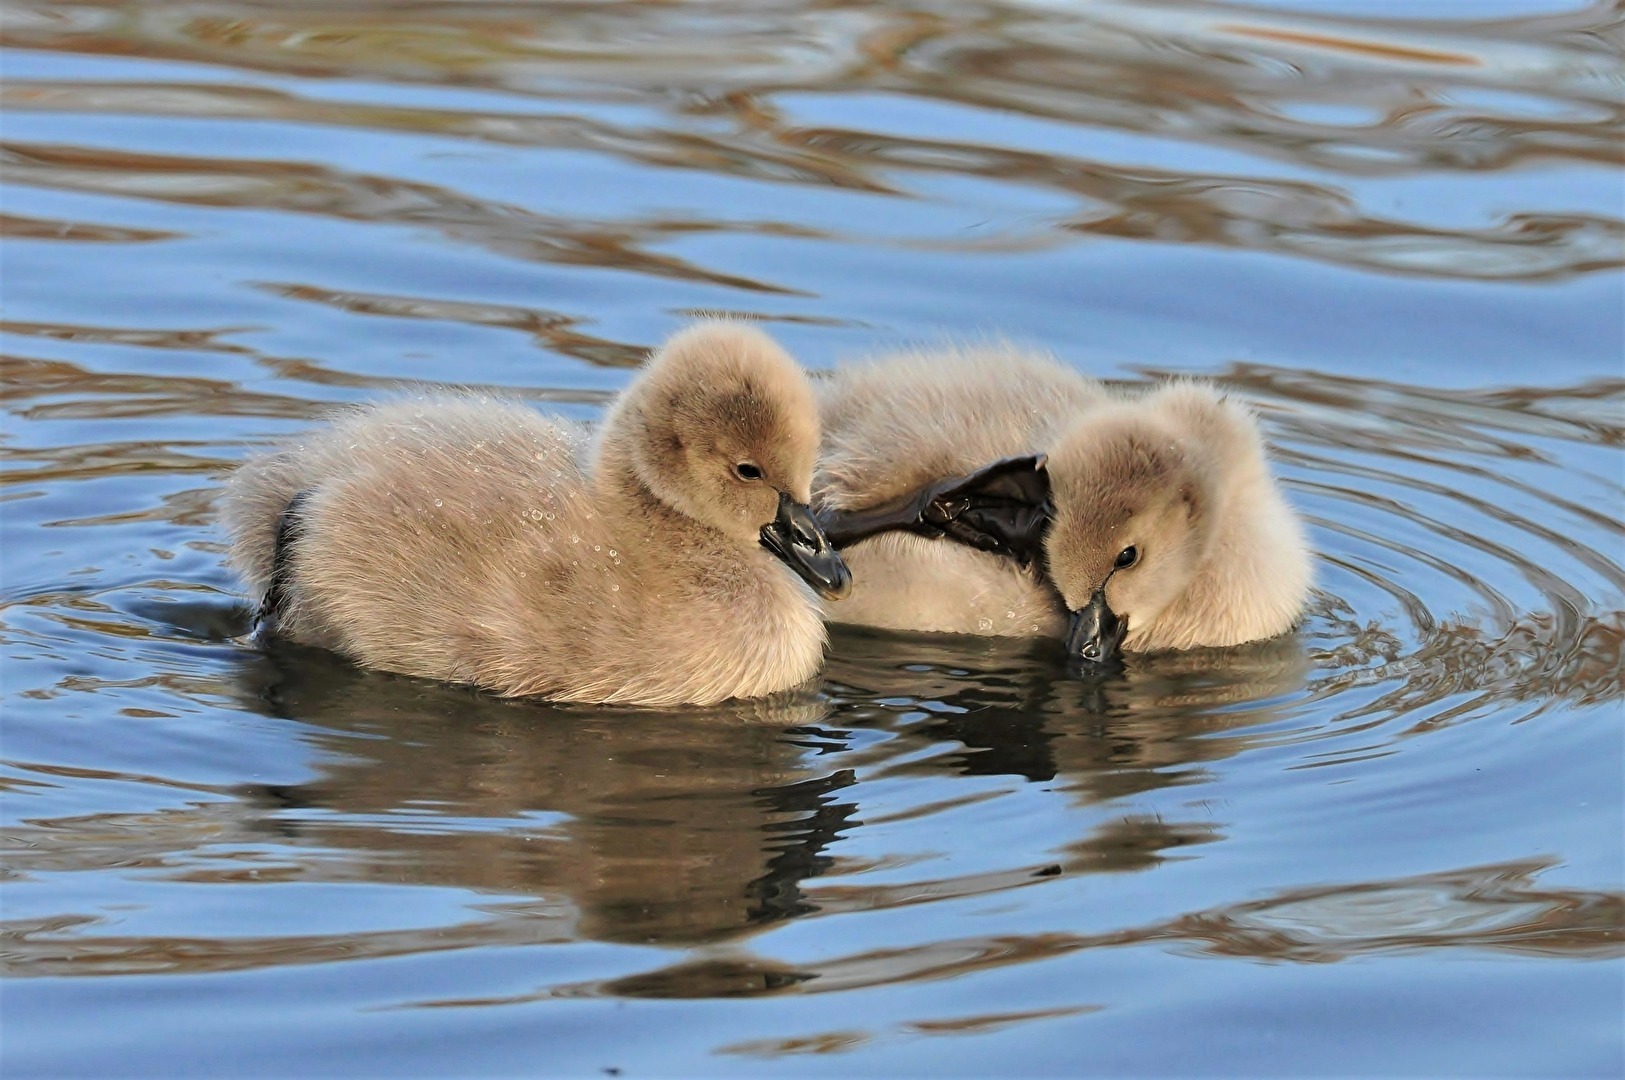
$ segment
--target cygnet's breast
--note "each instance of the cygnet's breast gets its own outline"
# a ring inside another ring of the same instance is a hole
[[[645,609],[650,643],[659,639],[660,667],[685,683],[687,700],[706,702],[771,693],[810,680],[821,668],[826,634],[815,595],[790,570],[765,550],[708,561],[683,583],[668,577],[660,601]]]
[[[757,560],[761,574],[760,605],[752,612],[737,612],[737,625],[742,631],[746,670],[760,672],[762,694],[789,682],[797,683],[813,677],[821,667],[827,636],[819,600],[811,588],[776,558],[763,551]]]

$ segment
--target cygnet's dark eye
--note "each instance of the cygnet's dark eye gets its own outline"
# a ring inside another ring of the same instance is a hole
[[[738,463],[734,467],[735,475],[740,479],[746,481],[755,481],[762,478],[762,470],[755,464],[747,461]]]
[[[1131,545],[1119,552],[1114,561],[1114,569],[1126,569],[1136,564],[1139,558],[1139,553],[1136,546]]]

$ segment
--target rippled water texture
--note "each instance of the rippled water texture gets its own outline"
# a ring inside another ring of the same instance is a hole
[[[1625,42],[1616,5],[1555,0],[1299,0],[1258,7],[1196,1],[594,4],[14,0],[4,5],[4,726],[3,1073],[7,1076],[242,1075],[1613,1074],[1624,1072],[1621,642],[1625,629],[1625,291],[1621,291]],[[785,699],[696,714],[557,709],[356,670],[321,652],[251,649],[214,518],[220,478],[252,448],[404,378],[505,387],[590,418],[650,345],[700,309],[759,316],[810,366],[910,340],[1009,334],[1114,380],[1202,372],[1252,395],[1320,553],[1317,597],[1299,633],[1252,649],[1145,659],[1098,683],[1069,679],[1052,646],[837,633],[825,684]]]

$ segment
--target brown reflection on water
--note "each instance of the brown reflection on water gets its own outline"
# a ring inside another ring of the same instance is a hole
[[[796,732],[827,715],[828,705],[810,697],[748,704],[711,714],[597,714],[502,702],[466,691],[357,671],[333,658],[295,652],[251,667],[257,674],[241,688],[263,707],[318,727],[310,741],[329,756],[318,779],[298,785],[235,791],[236,801],[163,812],[131,822],[117,815],[37,824],[32,850],[15,864],[21,869],[97,869],[127,862],[131,840],[155,855],[168,878],[192,882],[309,880],[448,885],[478,892],[538,897],[584,939],[675,944],[718,939],[801,913],[797,882],[828,864],[821,852],[853,811],[840,792],[852,783],[850,770],[821,768],[803,746],[830,745],[829,737]],[[251,842],[255,836],[276,838],[285,850],[231,857],[199,854],[199,846]]]
[[[11,354],[0,356],[0,400],[9,415],[26,421],[135,419],[167,416],[244,417],[315,420],[333,405],[305,396],[245,390],[237,380],[145,371],[140,373],[99,371],[89,364]],[[312,360],[269,355],[223,338],[236,330],[168,330],[0,321],[0,330],[20,336],[96,345],[112,345],[245,359],[290,381],[384,393],[401,388],[407,378],[353,374]],[[98,475],[94,467],[81,464],[89,457],[104,461],[110,452],[127,461],[150,455],[151,471],[170,471],[168,451],[178,441],[135,440],[95,447],[83,444],[54,448],[8,448],[5,456],[13,462],[59,459],[61,468],[51,478],[88,480]],[[604,390],[508,387],[460,379],[457,386],[545,402],[600,404],[611,395]],[[402,299],[392,305],[377,304],[376,311],[427,318],[450,318],[486,325],[501,317],[501,306],[468,305],[467,311]],[[595,339],[560,329],[555,338],[573,340],[604,363],[619,365],[644,349]],[[342,294],[322,295],[324,302],[347,303]],[[51,428],[31,428],[30,435],[36,439]],[[9,480],[43,475],[13,472]]]
[[[1048,960],[1084,950],[1146,945],[1177,950],[1196,957],[1241,958],[1271,962],[1326,963],[1373,955],[1445,949],[1578,959],[1607,959],[1625,956],[1625,893],[1539,887],[1535,879],[1554,864],[1530,859],[1384,881],[1286,891],[1262,900],[1199,912],[1140,927],[1092,935],[1057,932],[956,939],[903,948],[874,950],[794,965],[749,956],[689,962],[619,979],[549,987],[536,993],[512,997],[423,1002],[433,1006],[505,1004],[551,997],[597,996],[674,998],[722,996],[830,993],[960,977],[1000,967]]]
[[[1293,636],[1222,652],[1201,651],[1138,659],[1121,672],[1101,678],[1079,678],[1067,672],[1055,642],[976,644],[953,637],[873,635],[843,630],[836,635],[824,680],[834,693],[852,702],[836,719],[846,725],[880,724],[897,731],[897,745],[852,752],[851,759],[872,766],[876,777],[919,775],[947,770],[966,775],[1013,775],[1037,782],[1053,781],[1081,804],[1108,803],[1167,786],[1197,783],[1209,777],[1202,767],[1244,750],[1247,740],[1203,738],[1271,719],[1275,702],[1303,688],[1311,668],[1302,642]],[[1147,868],[1163,860],[1163,852],[1216,838],[1213,823],[1126,817],[1068,845],[1067,870]],[[918,751],[935,744],[943,751],[923,758]]]
[[[482,143],[588,151],[654,167],[692,169],[775,182],[807,183],[887,194],[893,190],[857,169],[857,164],[789,142],[762,137],[761,113],[747,96],[730,95],[702,109],[737,117],[745,132],[716,135],[701,132],[620,125],[589,116],[472,111],[324,101],[261,88],[197,83],[37,82],[16,79],[0,90],[0,101],[28,110],[214,118],[230,117],[467,139]],[[783,235],[819,235],[784,223],[767,229]]]
[[[1539,888],[1535,878],[1557,865],[1555,861],[1528,860],[1356,885],[1295,890],[1271,898],[1183,917],[1152,933],[1158,939],[1185,942],[1198,955],[1250,957],[1278,961],[1333,962],[1370,954],[1446,947],[1481,949],[1535,956],[1605,959],[1625,956],[1625,892]]]
[[[0,212],[0,236],[22,239],[68,241],[96,243],[137,243],[176,239],[183,235],[173,231],[109,226],[91,223],[46,219]]]
[[[1445,949],[1580,959],[1625,957],[1625,896],[1618,892],[1540,887],[1535,879],[1553,864],[1530,859],[1385,881],[1292,890],[1265,899],[1191,914],[1135,928],[1090,935],[1057,932],[939,941],[922,946],[877,950],[792,965],[769,959],[741,956],[692,960],[605,982],[557,985],[511,997],[426,1001],[425,1006],[509,1004],[552,997],[605,996],[681,998],[836,992],[957,977],[995,967],[1045,960],[1088,949],[1151,945],[1197,956],[1299,963],[1329,963],[1370,955]],[[304,936],[208,938],[133,937],[95,933],[95,918],[71,915],[8,922],[0,933],[8,974],[44,976],[224,971],[481,947],[575,941],[581,931],[568,907],[530,902],[492,902],[478,921],[429,929]],[[240,881],[294,880],[246,865]],[[166,823],[130,821],[124,827],[142,835],[146,825]]]
[[[1137,814],[1112,820],[1064,848],[1062,859],[892,886],[819,884],[823,873],[858,869],[827,856],[826,846],[864,825],[857,772],[872,780],[911,775],[984,776],[1005,772],[1054,781],[1084,802],[1100,802],[1193,779],[1195,762],[1237,752],[1245,743],[1180,737],[1257,719],[1244,710],[1215,721],[1210,710],[1249,693],[1256,698],[1302,684],[1302,648],[1279,649],[1264,680],[1238,663],[1224,678],[1190,678],[1176,696],[1177,671],[1076,696],[1076,685],[1056,663],[957,676],[955,691],[926,690],[932,707],[976,714],[973,724],[920,723],[873,713],[873,698],[920,701],[920,650],[907,642],[840,635],[829,696],[772,700],[707,714],[608,714],[511,706],[455,689],[431,687],[300,659],[263,691],[278,712],[344,732],[388,734],[386,739],[330,743],[346,757],[310,784],[272,794],[298,819],[301,806],[325,811],[300,837],[355,852],[407,844],[424,880],[480,890],[568,896],[581,912],[583,934],[596,939],[694,942],[724,939],[785,918],[977,895],[1030,886],[1063,872],[1136,871],[1158,864],[1167,850],[1212,839],[1211,823],[1170,822]],[[500,822],[543,811],[571,817],[545,838],[501,832],[401,836],[375,827],[379,814],[402,811],[402,799],[451,817]],[[847,745],[851,726],[879,729],[889,737],[866,752]],[[853,669],[892,673],[890,686],[853,687]],[[936,804],[913,811],[925,816],[946,808]]]
[[[675,93],[709,90],[733,96],[768,90],[912,86],[962,101],[1149,131],[1212,129],[1218,139],[1261,141],[1298,153],[1331,137],[1393,142],[1373,165],[1451,154],[1452,147],[1419,131],[1313,123],[1276,106],[1319,101],[1400,106],[1465,126],[1478,119],[1487,143],[1499,133],[1507,152],[1619,156],[1605,135],[1617,101],[1621,65],[1607,37],[1619,25],[1616,7],[1602,0],[1569,11],[1497,20],[1414,20],[1301,15],[1226,4],[1101,2],[1082,8],[1001,5],[962,0],[924,6],[847,3],[768,7],[739,0],[692,7],[633,2],[606,8],[551,5],[540,20],[533,4],[421,2],[406,10],[365,0],[303,8],[254,0],[195,3],[104,0],[72,4],[12,3],[5,41],[15,47],[99,55],[145,56],[299,75],[360,77],[390,82],[471,86],[586,100],[667,100]],[[1448,89],[1499,85],[1552,101],[1546,123],[1492,125],[1521,115],[1450,101]]]
[[[103,976],[113,974],[200,974],[248,970],[285,965],[346,961],[425,954],[469,948],[569,942],[570,920],[561,912],[550,919],[545,913],[528,911],[454,926],[338,935],[235,936],[227,938],[173,936],[139,937],[97,934],[98,918],[73,915],[7,921],[0,930],[0,970],[13,977]]]
[[[5,40],[24,49],[198,61],[235,69],[501,91],[548,104],[546,113],[332,101],[283,89],[175,81],[10,80],[5,100],[10,109],[258,120],[396,132],[608,155],[639,165],[897,195],[926,195],[936,179],[972,176],[1065,194],[1074,210],[968,240],[958,234],[892,241],[792,222],[572,221],[411,181],[306,164],[227,160],[18,144],[11,150],[12,179],[69,190],[431,225],[449,239],[530,260],[605,267],[761,292],[795,293],[799,286],[710,270],[650,249],[667,236],[707,230],[973,250],[1030,250],[1093,235],[1276,252],[1391,272],[1496,280],[1557,278],[1621,265],[1625,229],[1614,215],[1517,209],[1475,227],[1387,218],[1333,183],[1202,164],[1214,152],[1275,160],[1312,174],[1387,175],[1502,170],[1539,160],[1619,165],[1625,64],[1606,38],[1619,21],[1611,4],[1496,23],[1324,18],[1215,4],[1096,3],[1085,8],[1021,8],[956,0],[926,8],[843,3],[772,9],[750,4],[548,7],[545,19],[507,3],[302,8],[254,3],[16,4]],[[973,118],[1008,110],[1136,140],[1124,162],[800,119],[787,94],[854,95],[846,115],[863,116],[865,98],[885,93],[945,104]],[[650,107],[655,119],[635,124],[598,111],[628,101]]]
[[[3,482],[9,485],[36,485],[65,480],[85,480],[144,473],[175,475],[187,473],[221,473],[229,463],[226,459],[184,452],[214,445],[175,441],[160,443],[143,441],[126,443],[85,444],[49,449],[6,448],[4,458],[11,467],[4,475]],[[154,520],[175,520],[179,524],[203,525],[205,521],[158,518]],[[33,468],[15,468],[30,464]],[[212,502],[212,493],[205,494]]]
[[[749,1040],[717,1048],[716,1053],[768,1058],[788,1055],[841,1053],[882,1040],[905,1040],[913,1037],[978,1034],[1002,1030],[1022,1024],[1085,1014],[1099,1010],[1102,1006],[1080,1005],[1055,1008],[978,1014],[948,1018],[920,1019],[902,1022],[882,1033],[874,1034],[860,1030],[821,1033],[809,1036]]]
[[[553,352],[602,367],[630,368],[639,366],[648,355],[647,347],[613,341],[585,333],[577,328],[586,320],[562,314],[520,306],[430,299],[332,290],[301,284],[265,283],[262,287],[283,297],[322,304],[354,314],[445,321],[477,326],[509,329],[527,333],[540,345]]]
[[[1196,913],[1137,928],[1096,935],[1054,933],[936,942],[923,947],[865,952],[800,966],[785,984],[802,992],[832,992],[904,981],[947,978],[990,967],[1050,958],[1082,949],[1151,944],[1177,947],[1195,955],[1300,962],[1332,962],[1364,955],[1421,949],[1462,948],[1534,955],[1606,958],[1625,956],[1625,893],[1538,888],[1535,878],[1555,864],[1532,861],[1469,868],[1388,881],[1288,891],[1263,900]],[[603,985],[603,992],[624,993],[621,983]]]
[[[300,843],[346,850],[356,861],[359,880],[399,881],[403,866],[414,880],[482,891],[567,898],[578,913],[577,933],[589,939],[673,944],[717,939],[801,912],[797,883],[827,862],[821,853],[853,811],[840,792],[853,781],[849,770],[822,769],[799,748],[795,730],[823,719],[828,707],[815,699],[769,700],[708,714],[601,714],[506,705],[452,688],[425,687],[322,665],[327,677],[313,682],[292,671],[265,690],[280,713],[374,738],[324,737],[321,742],[344,755],[315,782],[265,793],[280,809],[275,820]],[[539,830],[488,827],[537,815],[567,814],[569,819]],[[386,815],[421,814],[415,828],[391,829]],[[457,828],[458,819],[489,823],[484,828]]]
[[[178,156],[11,142],[0,147],[0,164],[8,181],[79,192],[202,206],[247,207],[386,224],[433,228],[451,240],[522,259],[576,266],[610,266],[640,273],[768,293],[790,294],[793,290],[742,276],[706,270],[675,257],[647,251],[643,246],[669,234],[702,231],[759,231],[755,225],[681,221],[592,222],[542,215],[517,206],[492,203],[437,186],[308,163]]]
[[[0,399],[12,415],[25,420],[80,419],[115,419],[180,415],[302,417],[310,415],[310,403],[300,398],[246,391],[233,381],[193,376],[134,374],[97,372],[72,362],[0,356]],[[153,347],[229,352],[237,350],[209,340],[207,332],[176,332],[151,331],[132,336],[109,334],[104,340]],[[15,323],[0,323],[0,331],[27,334],[35,330]],[[78,338],[77,333],[63,330],[62,335]]]

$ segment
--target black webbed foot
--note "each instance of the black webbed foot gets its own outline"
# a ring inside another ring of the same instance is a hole
[[[1002,459],[967,475],[945,479],[928,486],[920,523],[913,531],[941,535],[978,549],[1012,557],[1023,565],[1029,565],[1037,558],[1052,510],[1045,454],[1033,454]]]
[[[299,514],[309,494],[309,490],[296,493],[278,517],[273,556],[272,575],[255,618],[253,637],[262,641],[275,634],[280,620],[289,605],[292,582],[292,545],[304,534],[303,521]]]
[[[820,511],[819,519],[832,543],[841,548],[883,531],[903,530],[933,537],[946,537],[980,550],[1007,555],[1028,566],[1037,558],[1051,511],[1049,482],[1043,453],[1005,458],[966,475],[941,479],[881,506],[849,511]]]

